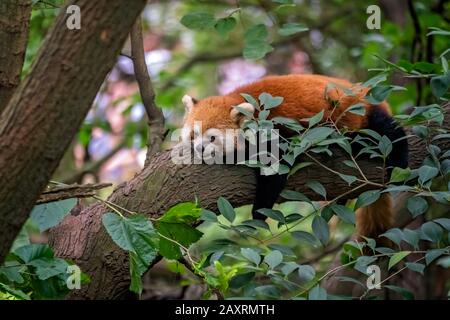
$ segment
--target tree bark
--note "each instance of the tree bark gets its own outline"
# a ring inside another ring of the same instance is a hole
[[[124,1],[120,0],[75,0],[68,3],[78,5],[81,11],[81,30],[70,30],[66,25],[66,8],[62,9],[43,45],[30,73],[20,85],[0,118],[0,204],[0,263],[3,261],[13,241],[27,218],[29,213],[51,176],[86,115],[97,92],[107,74],[111,69],[136,18],[146,4],[145,0]]]
[[[2,0],[0,3],[0,114],[2,113],[20,82],[20,78],[26,51],[29,28],[29,24],[32,5],[30,0]]]
[[[156,218],[163,214],[168,208],[180,202],[191,201],[197,196],[203,208],[215,211],[218,196],[226,197],[235,207],[252,203],[255,189],[255,179],[253,170],[245,166],[227,165],[175,165],[171,160],[170,150],[155,155],[146,167],[129,182],[121,184],[112,194],[108,200],[124,208]],[[109,210],[101,204],[97,203],[86,208],[78,215],[70,215],[57,227],[50,231],[50,243],[58,256],[74,260],[91,278],[92,282],[81,289],[72,292],[69,299],[116,299],[125,297],[128,293],[129,281],[129,273],[127,255],[112,242],[102,226],[101,215]],[[329,199],[352,190],[342,179],[318,166],[313,165],[300,170],[289,179],[287,188],[297,190],[317,200],[321,200],[304,185],[305,180],[318,180],[326,187]],[[410,168],[417,168],[428,154],[420,140],[413,137],[408,140],[411,149]],[[320,158],[321,163],[335,170],[348,174],[356,174],[341,163],[347,157],[339,150],[335,150],[333,157]],[[383,178],[376,162],[366,160],[358,162],[369,180],[380,182]],[[367,186],[345,195],[342,199],[352,199],[363,191],[374,187]],[[450,148],[450,142],[444,139],[443,150]],[[449,119],[446,119],[445,127],[449,128]],[[448,104],[446,110],[450,109]]]

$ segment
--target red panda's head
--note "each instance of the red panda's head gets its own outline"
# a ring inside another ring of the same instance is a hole
[[[237,98],[233,98],[229,96],[213,96],[198,101],[190,96],[185,95],[182,100],[185,107],[185,114],[184,123],[182,131],[182,141],[187,143],[192,141],[195,150],[199,151],[209,147],[214,148],[215,152],[224,153],[233,151],[235,148],[239,148],[237,136],[238,131],[242,126],[245,120],[247,119],[245,115],[238,111],[238,107],[253,113],[255,110],[254,106],[249,103],[243,102]]]

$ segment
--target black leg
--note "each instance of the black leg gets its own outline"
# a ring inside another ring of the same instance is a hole
[[[252,213],[253,219],[264,220],[267,218],[263,215],[256,210],[263,208],[267,208],[271,209],[275,203],[286,184],[287,180],[287,174],[279,175],[279,174],[264,176],[266,175],[261,175],[259,169],[256,170],[256,194],[253,206]]]

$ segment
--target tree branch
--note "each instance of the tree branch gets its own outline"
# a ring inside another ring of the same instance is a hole
[[[29,24],[31,13],[32,5],[30,0],[2,0],[0,3],[0,114],[5,109],[15,90],[20,82],[20,77],[24,61],[29,30]]]
[[[142,26],[141,18],[138,18],[131,31],[131,47],[132,57],[135,75],[138,83],[141,96],[148,118],[149,129],[147,147],[146,163],[148,163],[148,159],[158,151],[159,151],[163,141],[165,132],[164,127],[164,116],[161,110],[155,105],[155,95],[150,77],[148,71],[145,59],[145,55],[143,43]]]
[[[180,202],[200,200],[203,208],[216,211],[216,201],[219,196],[225,197],[236,207],[252,203],[255,190],[255,178],[254,171],[246,166],[230,165],[176,165],[171,160],[171,151],[156,154],[144,169],[130,181],[119,186],[111,195],[108,200],[126,209],[148,215],[154,218],[161,216],[168,208]],[[85,299],[105,299],[118,298],[128,293],[129,275],[127,255],[113,243],[102,226],[101,217],[108,210],[100,202],[84,209],[79,216],[70,215],[57,227],[50,231],[50,242],[58,256],[74,260],[86,272],[91,276],[92,282],[85,287],[72,293],[70,298]],[[313,199],[320,200],[317,195],[304,185],[306,180],[318,180],[324,185],[330,198],[347,193],[342,199],[352,199],[371,186],[365,186],[356,192],[349,191],[357,185],[350,186],[334,174],[312,165],[295,173],[288,181],[287,189],[292,189],[302,192]],[[343,160],[347,158],[343,151],[334,149],[333,157],[320,158],[321,162],[336,171],[346,174],[358,174],[344,164]],[[409,164],[411,168],[418,168],[428,153],[422,141],[412,136],[409,141],[411,153]],[[382,181],[378,162],[367,160],[357,162],[369,180],[377,182]],[[450,140],[439,140],[444,143],[440,146],[442,150],[450,148]],[[444,126],[449,129],[449,121],[447,117]],[[445,107],[447,112],[450,110],[450,104]]]
[[[72,0],[67,3],[78,5],[82,14],[81,30],[70,30],[67,26],[67,15],[65,9],[61,10],[51,30],[45,40],[30,72],[15,92],[8,105],[0,117],[0,204],[0,263],[2,263],[18,233],[40,195],[86,116],[99,89],[107,74],[111,69],[135,20],[146,4],[146,0],[137,0],[126,2],[119,0]]]
[[[112,186],[112,183],[100,183],[98,184],[89,184],[81,185],[77,184],[67,185],[59,185],[55,187],[45,190],[40,196],[36,203],[36,204],[40,204],[72,198],[81,198],[92,197],[96,195],[96,191]]]

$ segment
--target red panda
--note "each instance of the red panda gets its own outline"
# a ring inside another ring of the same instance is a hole
[[[246,117],[236,107],[247,110],[251,113],[255,112],[255,107],[243,99],[242,92],[256,98],[262,93],[266,92],[274,96],[284,97],[282,103],[271,110],[269,118],[280,117],[290,118],[300,121],[309,118],[323,110],[324,114],[323,119],[332,119],[339,128],[347,128],[353,131],[364,128],[372,129],[382,135],[386,135],[392,142],[405,136],[403,129],[396,124],[390,115],[389,105],[385,102],[375,105],[370,104],[364,99],[370,89],[361,85],[354,85],[346,80],[318,75],[287,75],[283,76],[270,76],[241,87],[223,96],[214,96],[202,99],[198,101],[186,95],[182,99],[186,109],[184,124],[182,132],[183,140],[190,141],[194,140],[193,123],[199,123],[203,134],[202,138],[214,143],[223,143],[223,141],[215,141],[218,135],[214,132],[227,130],[241,128]],[[359,209],[357,213],[357,232],[360,236],[375,237],[391,227],[393,222],[392,211],[392,201],[388,193],[384,193],[377,201],[367,207]],[[253,217],[257,219],[266,219],[257,211],[262,208],[272,208],[286,183],[287,175],[273,175],[265,176],[257,173],[256,194],[252,211]],[[387,162],[388,167],[407,167],[408,147],[405,138],[396,142]],[[344,111],[356,103],[362,103],[366,110],[364,116]],[[348,94],[347,88],[351,90],[353,94]]]

